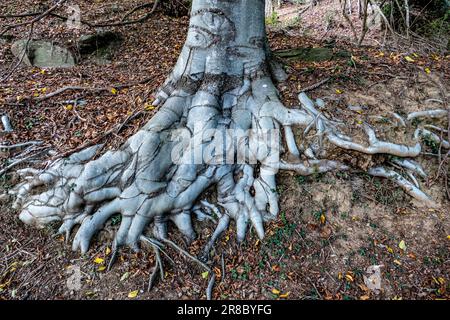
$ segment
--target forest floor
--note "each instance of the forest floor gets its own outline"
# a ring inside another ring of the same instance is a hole
[[[423,209],[393,183],[369,176],[356,170],[344,173],[326,173],[305,178],[288,173],[278,175],[281,213],[279,219],[266,225],[266,238],[260,242],[252,231],[242,245],[236,245],[234,228],[230,229],[217,245],[213,266],[219,278],[212,295],[219,299],[450,299],[450,206],[442,176],[437,175],[439,163],[437,156],[422,155],[418,160],[430,175],[421,185],[440,205],[435,209]],[[157,110],[151,107],[152,94],[168,75],[184,42],[189,18],[170,18],[157,12],[144,23],[107,29],[122,33],[123,41],[110,64],[99,66],[87,58],[71,69],[42,69],[23,66],[17,67],[7,81],[0,83],[0,113],[9,114],[15,131],[0,136],[2,142],[16,143],[40,139],[59,152],[66,152],[96,138],[124,121],[135,112],[142,111],[141,116],[129,122],[121,132],[103,138],[108,148],[117,147],[149,120]],[[328,47],[337,55],[326,61],[287,61],[288,80],[278,85],[284,103],[290,107],[298,105],[297,94],[303,89],[329,77],[327,82],[308,93],[312,97],[325,99],[327,112],[346,120],[351,130],[360,130],[360,124],[375,115],[385,115],[394,111],[403,115],[416,110],[442,108],[438,100],[445,100],[449,82],[449,57],[423,48],[380,47],[380,32],[369,33],[363,47],[356,47],[349,39],[349,29],[337,23],[325,30],[311,27],[305,34],[305,26],[322,23],[318,17],[325,21],[332,1],[322,3],[302,15],[300,24],[293,23],[289,14],[280,17],[285,26],[269,25],[269,40],[273,50],[303,47]],[[72,251],[62,238],[53,236],[56,226],[39,230],[23,225],[11,207],[12,199],[3,198],[0,202],[0,299],[204,299],[207,282],[199,268],[174,251],[166,249],[173,262],[165,258],[165,278],[147,293],[146,286],[155,261],[152,252],[145,250],[139,253],[124,250],[111,272],[103,269],[110,253],[111,234],[119,227],[113,218],[93,242],[90,251],[84,256]],[[72,31],[60,20],[49,16],[34,26],[33,39],[49,39],[76,51],[74,44],[80,35],[93,32],[87,26]],[[116,20],[140,2],[135,0],[109,1],[107,5],[86,0],[79,0],[83,20],[90,21]],[[37,98],[67,85],[112,88],[101,93],[67,92],[39,103],[28,99]],[[0,15],[23,12],[38,8],[40,1],[22,1],[4,0],[0,5]],[[198,239],[188,248],[191,253],[198,254],[215,227],[209,222],[197,222]],[[17,62],[10,52],[8,42],[0,42],[0,75]],[[0,195],[14,184],[17,180],[14,170],[0,178]],[[342,151],[340,157],[353,159],[363,167],[374,159]],[[9,32],[14,39],[27,38],[29,27],[24,25]],[[379,270],[380,289],[369,288],[367,280],[375,270]],[[78,270],[81,276],[80,288],[72,289],[68,284]],[[26,20],[30,18],[0,18],[0,26]],[[111,90],[120,84],[137,82],[147,78],[144,83],[119,90]],[[398,133],[381,120],[385,135],[395,137]],[[87,104],[75,107],[64,101],[81,97]],[[429,143],[423,152],[436,154],[436,147]],[[0,159],[5,165],[10,153],[0,153]],[[172,232],[173,240],[182,244],[180,234]],[[349,110],[348,105],[362,106],[358,112]],[[222,274],[221,255],[226,273]]]

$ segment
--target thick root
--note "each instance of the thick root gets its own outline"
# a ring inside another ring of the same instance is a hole
[[[210,1],[194,0],[188,36],[177,63],[171,74],[157,94],[154,103],[160,108],[153,118],[120,148],[100,155],[103,146],[95,146],[49,164],[45,170],[27,169],[19,171],[24,180],[11,192],[17,197],[13,207],[20,210],[20,219],[25,223],[41,226],[54,221],[63,221],[59,231],[69,239],[71,231],[76,225],[81,225],[73,238],[72,249],[88,252],[91,240],[113,215],[120,214],[122,218],[119,228],[113,239],[113,253],[108,269],[112,266],[122,245],[139,251],[141,241],[150,244],[155,251],[157,263],[149,281],[149,289],[153,286],[158,270],[162,275],[162,244],[170,245],[200,265],[211,274],[207,296],[209,299],[216,276],[203,261],[207,261],[214,244],[234,220],[238,241],[244,241],[250,224],[260,239],[264,237],[264,222],[277,217],[279,210],[276,176],[278,170],[292,170],[302,175],[338,170],[349,170],[349,166],[322,156],[325,140],[338,147],[367,154],[385,154],[405,158],[414,158],[422,152],[418,137],[427,130],[419,127],[414,134],[414,145],[410,146],[379,140],[372,126],[364,125],[368,143],[358,144],[338,129],[344,123],[329,119],[318,110],[325,104],[320,98],[314,102],[303,93],[299,94],[300,108],[287,108],[280,101],[278,93],[271,79],[268,66],[264,22],[264,4],[260,0],[234,1],[214,1],[214,8]],[[168,222],[172,221],[188,243],[196,237],[192,217],[211,220],[215,225],[215,231],[201,253],[201,261],[169,240]],[[371,168],[369,174],[394,180],[409,194],[431,206],[434,202],[417,187],[418,182],[411,183],[399,174],[383,167]],[[406,121],[398,115],[394,115],[399,126],[405,126],[414,119],[420,117],[439,118],[444,116],[444,109],[409,115]],[[427,176],[419,165],[406,160],[394,160],[394,164],[423,177]],[[292,130],[293,126],[300,126],[306,134],[314,131],[314,142],[304,139],[298,147]],[[288,151],[294,160],[289,162],[280,158],[282,129]],[[214,188],[216,193],[213,205],[202,197],[206,190]],[[439,140],[444,149],[449,142]]]

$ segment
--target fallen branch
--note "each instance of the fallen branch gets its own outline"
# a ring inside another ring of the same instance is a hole
[[[321,86],[327,82],[332,78],[330,77],[327,78],[319,82],[305,88],[300,91],[302,92],[306,92],[314,90]]]
[[[112,128],[96,138],[86,142],[79,146],[71,150],[64,152],[64,153],[53,156],[50,160],[52,161],[57,159],[66,157],[85,148],[92,146],[99,143],[100,141],[109,135],[115,132],[116,134],[119,133],[122,128],[130,121],[141,115],[144,112],[140,111],[127,117],[124,122]]]
[[[403,177],[398,173],[392,170],[386,169],[382,167],[377,167],[375,168],[371,168],[368,170],[368,174],[373,176],[386,178],[394,182],[400,186],[407,193],[416,199],[420,201],[425,203],[431,207],[435,207],[436,203],[426,194],[423,192],[412,183]]]
[[[34,23],[35,22],[31,23],[30,31],[28,36],[27,41],[24,48],[20,58],[18,62],[12,67],[10,67],[10,68],[6,75],[1,78],[0,81],[2,82],[8,79],[14,72],[22,63],[24,59],[27,54],[28,49],[32,36],[34,28]]]
[[[44,12],[39,15],[33,19],[29,21],[24,22],[10,25],[7,25],[4,30],[0,33],[0,36],[2,36],[7,32],[10,30],[21,26],[33,24],[39,21],[50,14],[51,13],[67,1],[68,0],[59,0],[57,3]]]
[[[177,244],[170,240],[166,239],[160,239],[164,242],[168,244],[190,259],[195,262],[201,266],[211,275],[206,292],[206,294],[207,300],[211,300],[212,296],[212,290],[215,283],[215,276],[216,278],[215,272],[214,272],[204,263],[177,245]]]
[[[29,142],[25,142],[12,145],[0,145],[0,149],[9,149],[20,148],[32,145],[39,145],[43,143],[42,141],[27,141]]]
[[[42,14],[44,12],[35,12],[31,13],[27,13],[17,14],[12,14],[0,15],[1,20],[2,19],[9,18],[21,18],[35,16]]]

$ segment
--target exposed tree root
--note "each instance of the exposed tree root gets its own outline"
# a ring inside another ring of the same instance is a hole
[[[363,127],[368,141],[363,144],[356,142],[342,131],[343,122],[329,119],[318,110],[324,103],[320,100],[313,102],[303,93],[299,94],[300,108],[286,108],[281,102],[267,68],[264,31],[264,6],[262,1],[250,0],[240,7],[226,1],[220,2],[219,8],[210,8],[204,0],[196,0],[193,5],[190,29],[186,44],[172,73],[157,95],[155,104],[160,106],[158,113],[120,148],[99,155],[102,145],[91,146],[65,158],[55,160],[43,170],[25,170],[18,172],[24,180],[11,191],[17,197],[13,207],[21,211],[19,217],[25,223],[41,226],[54,221],[63,221],[59,231],[69,239],[74,226],[80,225],[72,241],[72,249],[87,253],[92,238],[114,214],[121,214],[121,225],[113,238],[113,252],[109,267],[113,265],[121,247],[126,246],[139,251],[139,242],[149,243],[155,252],[156,264],[149,280],[149,289],[154,285],[158,272],[163,279],[163,267],[160,252],[164,244],[171,246],[209,272],[210,278],[206,297],[211,298],[216,275],[206,263],[215,243],[234,219],[238,241],[244,241],[250,223],[260,239],[264,237],[264,221],[276,218],[279,211],[276,177],[277,170],[290,170],[302,175],[350,169],[350,165],[326,158],[325,142],[340,148],[371,155],[384,154],[404,158],[414,158],[422,152],[419,137],[424,128],[415,130],[413,146],[383,141],[378,138],[374,129],[366,122]],[[409,194],[426,205],[435,206],[433,200],[420,190],[414,174],[425,177],[424,169],[410,159],[394,159],[392,163],[407,170],[413,183],[395,171],[379,166],[369,169],[369,174],[393,180]],[[192,217],[212,220],[217,226],[198,259],[168,239],[168,222],[172,221],[188,243],[196,237]],[[298,147],[292,130],[293,126],[303,128],[304,135],[314,132],[313,141],[304,138]],[[281,135],[285,138],[288,151],[295,160],[291,162],[280,158],[282,148]],[[209,188],[215,188],[215,199],[207,201],[202,194]],[[425,116],[433,117],[442,113],[428,112]],[[422,115],[408,116],[408,121]]]

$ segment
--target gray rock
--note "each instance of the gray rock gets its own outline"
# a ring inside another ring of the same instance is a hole
[[[23,63],[29,66],[33,66],[45,68],[69,68],[75,66],[75,59],[69,50],[53,44],[54,43],[41,40],[31,40],[28,44],[28,49],[23,61]],[[15,42],[11,46],[11,52],[16,58],[21,59],[28,41],[26,38]]]

